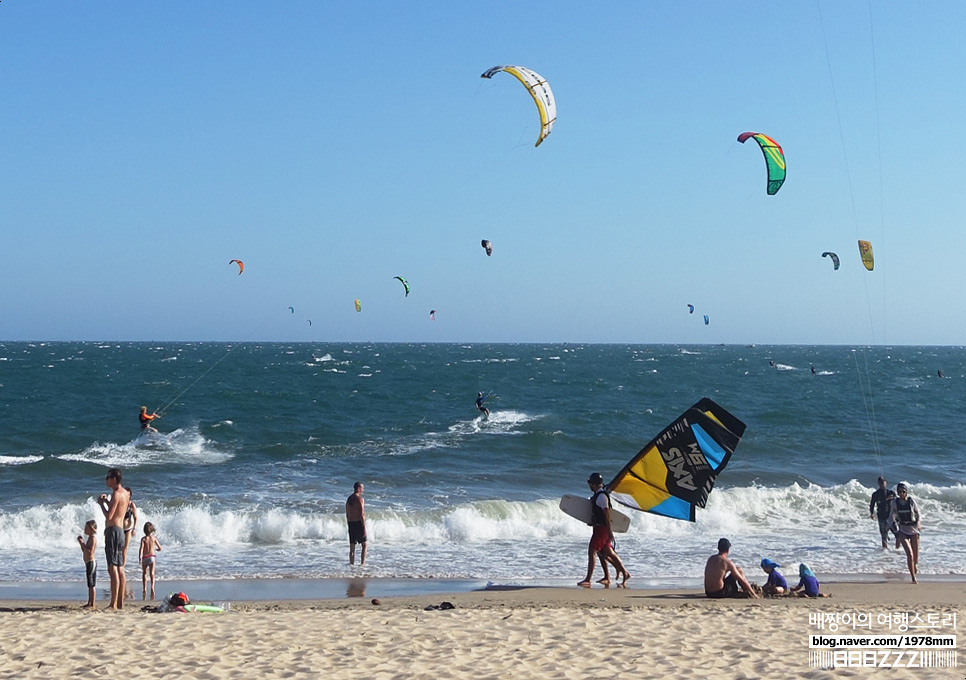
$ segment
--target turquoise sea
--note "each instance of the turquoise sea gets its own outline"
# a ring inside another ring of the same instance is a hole
[[[585,478],[597,470],[608,480],[658,431],[702,396],[709,396],[747,423],[747,432],[694,524],[630,511],[632,530],[618,538],[618,548],[638,583],[693,583],[720,535],[732,539],[735,560],[753,567],[763,555],[787,565],[808,562],[821,578],[905,577],[905,555],[880,550],[876,524],[868,518],[868,500],[878,475],[909,482],[924,514],[921,571],[925,578],[966,574],[966,448],[959,434],[966,395],[966,350],[958,347],[724,346],[536,344],[429,344],[11,343],[0,343],[0,583],[81,582],[84,570],[75,538],[88,518],[102,519],[96,503],[107,467],[120,467],[145,520],[154,522],[164,548],[157,559],[160,579],[321,578],[354,576],[474,579],[512,584],[573,582],[584,573],[589,529],[556,509],[561,494],[587,492]],[[365,482],[371,546],[366,567],[349,567],[343,507],[356,479]],[[167,407],[158,425],[165,437],[146,442],[138,439],[137,410]],[[473,405],[478,391],[490,392],[491,418],[484,423]]]

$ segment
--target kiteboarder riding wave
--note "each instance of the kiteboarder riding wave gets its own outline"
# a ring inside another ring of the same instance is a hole
[[[482,392],[479,392],[476,401],[476,406],[483,415],[484,419],[488,419],[489,415],[489,411],[484,405],[485,398],[486,398]]]
[[[150,424],[153,419],[161,417],[157,413],[147,414],[147,406],[141,406],[139,416],[139,420],[142,431],[147,432],[156,433],[159,431],[150,425]]]

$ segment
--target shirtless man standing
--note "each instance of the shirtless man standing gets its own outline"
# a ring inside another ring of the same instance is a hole
[[[365,521],[364,501],[362,497],[364,486],[362,482],[355,482],[353,494],[348,497],[345,507],[348,527],[350,547],[349,554],[349,561],[350,565],[354,564],[356,542],[361,544],[361,553],[360,566],[365,564],[367,549],[367,541]]]
[[[706,596],[714,598],[760,597],[752,588],[739,567],[732,562],[728,556],[731,545],[727,538],[722,538],[717,542],[718,554],[710,556],[705,566],[704,580]]]
[[[105,528],[104,532],[106,560],[111,586],[111,597],[109,609],[122,610],[124,594],[126,590],[126,578],[123,566],[125,538],[124,533],[124,518],[130,502],[130,494],[121,484],[121,470],[112,467],[106,475],[106,484],[112,491],[111,497],[102,493],[97,501],[105,516]]]

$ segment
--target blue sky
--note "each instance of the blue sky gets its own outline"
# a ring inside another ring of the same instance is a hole
[[[965,155],[966,11],[961,3],[873,3],[857,2],[544,2],[368,2],[61,2],[6,0],[0,4],[0,286],[0,340],[454,341],[964,344],[966,317],[957,313],[966,276],[959,264],[966,246],[961,161]],[[558,119],[551,136],[537,149],[538,111],[523,87],[506,73],[484,81],[479,73],[496,64],[525,64],[548,79],[557,99]],[[735,142],[742,131],[762,131],[782,143],[788,164],[788,180],[775,197],[765,195],[765,167],[757,147]],[[877,269],[866,273],[858,260],[857,238],[873,241]],[[834,273],[824,251],[837,251],[843,266]],[[406,299],[395,274],[408,278],[413,291]],[[246,262],[243,276],[227,262],[234,257]],[[495,245],[489,259],[479,245],[483,237]]]

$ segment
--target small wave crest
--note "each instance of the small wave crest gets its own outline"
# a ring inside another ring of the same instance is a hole
[[[131,468],[147,465],[170,464],[205,465],[222,463],[233,458],[232,454],[215,448],[214,444],[203,437],[196,426],[183,429],[178,429],[170,433],[144,436],[140,435],[131,441],[123,444],[96,442],[80,452],[60,455],[56,457],[66,461],[96,463],[109,467]]]
[[[39,455],[11,456],[0,455],[0,466],[14,466],[30,464],[42,461],[44,457]]]

